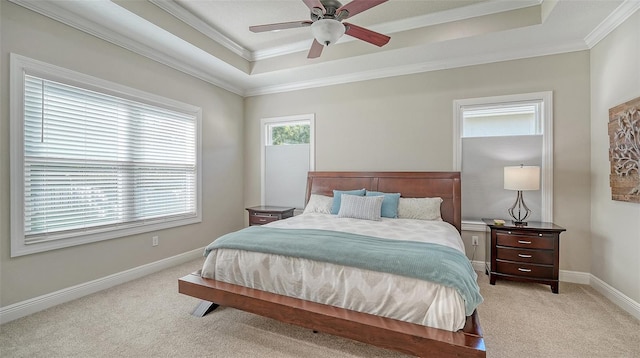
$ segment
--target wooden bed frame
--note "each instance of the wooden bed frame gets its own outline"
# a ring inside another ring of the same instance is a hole
[[[227,306],[303,327],[359,341],[380,347],[422,357],[486,357],[485,345],[477,312],[467,318],[466,326],[461,331],[453,332],[321,304],[203,278],[196,272],[179,279],[179,292],[204,300],[194,311],[194,315],[204,315],[221,305]],[[441,197],[443,201],[441,208],[441,217],[461,231],[461,192],[459,172],[308,172],[306,202],[311,194],[332,195],[334,190],[364,189],[391,193],[398,192],[404,197]]]

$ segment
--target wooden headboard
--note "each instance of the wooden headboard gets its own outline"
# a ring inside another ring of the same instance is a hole
[[[391,193],[401,193],[402,197],[410,198],[429,197],[441,197],[443,201],[441,208],[441,215],[443,220],[455,226],[461,233],[461,185],[459,172],[321,172],[317,171],[308,173],[305,203],[309,200],[311,194],[317,194],[329,196],[333,196],[333,190],[342,190],[363,189]]]

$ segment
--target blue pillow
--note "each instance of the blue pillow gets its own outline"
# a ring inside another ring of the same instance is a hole
[[[393,218],[397,218],[398,212],[399,199],[401,195],[400,193],[385,193],[381,192],[367,191],[365,196],[384,196],[381,212],[381,217]]]
[[[351,190],[345,191],[337,190],[333,190],[333,202],[331,210],[331,214],[337,215],[339,211],[341,203],[341,196],[342,194],[346,194],[360,196],[364,196],[366,191],[365,189],[361,189],[357,190]]]

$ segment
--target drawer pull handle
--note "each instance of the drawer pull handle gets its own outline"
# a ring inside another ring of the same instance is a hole
[[[511,235],[513,233],[510,231],[508,231],[508,234]]]
[[[533,255],[522,254],[518,254],[519,257],[524,258],[531,258],[532,256]]]
[[[265,222],[268,220],[266,219],[260,218],[259,221],[261,222]]]
[[[518,239],[518,243],[523,244],[529,244],[533,243],[531,241],[519,240]]]
[[[531,269],[522,268],[518,268],[519,271],[524,272],[531,272]]]
[[[544,235],[540,233],[540,234],[537,235],[540,237],[542,237]]]

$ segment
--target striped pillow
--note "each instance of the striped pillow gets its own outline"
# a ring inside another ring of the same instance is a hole
[[[382,196],[369,196],[371,197],[342,194],[340,209],[339,208],[338,217],[352,218],[377,221],[381,220],[381,210],[384,197]]]

